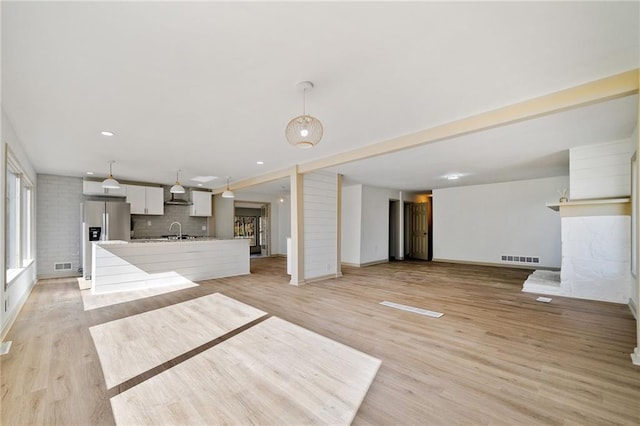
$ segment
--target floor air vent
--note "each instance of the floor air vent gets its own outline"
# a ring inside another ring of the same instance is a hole
[[[502,255],[500,259],[504,262],[530,263],[537,264],[541,263],[539,257],[533,256],[524,256],[506,255]]]
[[[64,262],[62,263],[55,263],[54,266],[54,271],[65,271],[70,270],[72,269],[72,265],[71,262]]]

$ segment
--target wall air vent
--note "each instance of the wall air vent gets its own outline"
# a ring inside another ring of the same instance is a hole
[[[501,261],[505,262],[518,263],[526,263],[539,264],[540,260],[539,256],[530,256],[508,255],[501,255]]]
[[[55,263],[54,266],[54,271],[67,271],[72,269],[72,265],[71,262],[64,262],[60,263]]]

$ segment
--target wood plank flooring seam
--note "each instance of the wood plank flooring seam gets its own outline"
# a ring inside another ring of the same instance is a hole
[[[174,367],[187,360],[235,336],[260,323],[271,317],[271,314],[267,314],[250,322],[219,337],[197,347],[170,360],[144,372],[135,377],[106,390],[108,397],[111,398],[125,391],[146,381],[160,373],[170,368]]]
[[[215,293],[140,314],[92,326],[89,330],[99,357],[107,389],[112,388],[145,372],[230,332],[268,313],[262,311],[220,293]]]
[[[379,359],[317,333],[277,317],[272,317],[174,368],[168,369],[143,384],[112,398],[111,403],[116,424],[127,425],[184,424],[322,424],[345,425],[351,424],[382,363]]]

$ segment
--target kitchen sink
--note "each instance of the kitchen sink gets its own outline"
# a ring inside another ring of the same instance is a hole
[[[199,238],[195,236],[187,235],[183,234],[180,238],[178,235],[162,235],[161,238],[165,238],[169,240],[176,240],[180,239],[185,240],[191,240]]]

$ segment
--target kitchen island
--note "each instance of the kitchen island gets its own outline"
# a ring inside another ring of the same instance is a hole
[[[231,239],[200,238],[182,240],[160,239],[94,242],[91,290],[93,294],[101,294],[122,291],[143,289],[223,277],[250,274],[249,249],[249,241],[245,239]]]

